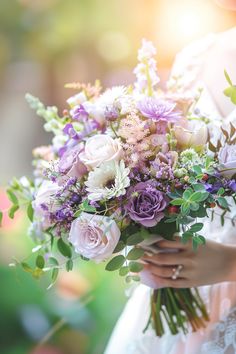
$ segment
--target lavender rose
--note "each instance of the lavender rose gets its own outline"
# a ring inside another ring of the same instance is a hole
[[[164,210],[168,204],[168,200],[164,193],[156,189],[154,181],[148,181],[146,182],[139,182],[136,186],[129,188],[127,196],[129,201],[126,206],[126,210],[130,218],[146,227],[152,227],[156,225],[164,216]]]
[[[40,222],[42,230],[43,229],[44,230],[51,226],[52,222],[51,221],[50,215],[58,210],[60,206],[59,205],[55,198],[56,193],[60,190],[58,184],[45,180],[41,185],[36,193],[34,201],[32,203],[32,207],[33,205],[35,219]]]
[[[81,161],[79,157],[79,155],[83,150],[83,144],[79,144],[69,149],[64,153],[59,161],[59,171],[69,177],[75,177],[78,179],[80,179],[88,172],[86,167]]]
[[[111,256],[119,240],[120,236],[120,231],[115,221],[107,217],[103,216],[90,214],[83,212],[77,219],[73,221],[71,227],[69,236],[69,240],[72,244],[74,246],[75,252],[87,258],[99,261],[105,260]]]
[[[219,170],[219,171],[223,176],[228,178],[232,178],[232,176],[236,174],[236,145],[232,145],[226,144],[219,150],[218,157],[220,165]]]

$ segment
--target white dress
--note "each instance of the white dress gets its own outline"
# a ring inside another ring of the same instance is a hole
[[[208,309],[210,316],[210,321],[205,329],[195,333],[172,335],[167,328],[164,336],[160,338],[157,337],[151,327],[143,334],[143,330],[148,320],[150,312],[150,295],[151,289],[144,285],[140,285],[135,289],[115,327],[107,347],[104,354],[203,354],[207,353],[216,354],[236,354],[236,282],[225,282],[223,283],[199,287],[201,295]],[[210,46],[215,44],[216,36],[212,35],[203,40],[196,45],[184,49],[177,57],[172,73],[176,74],[180,74],[183,69],[185,77],[189,79],[185,82],[186,88],[193,87],[193,83],[198,76],[201,69],[201,63],[200,59],[203,52],[208,50]],[[236,244],[236,227],[233,226],[229,218],[226,219],[224,227],[222,228],[219,215],[223,212],[218,209],[213,222],[208,219],[204,220],[204,227],[203,234],[207,237],[219,242],[230,244]],[[206,91],[205,91],[202,103],[206,112],[218,119],[220,115],[214,102]],[[228,118],[236,123],[236,110]],[[235,206],[232,211],[232,215],[227,216],[230,217],[236,214]]]

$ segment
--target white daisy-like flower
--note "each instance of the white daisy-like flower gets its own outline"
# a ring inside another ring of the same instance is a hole
[[[107,162],[102,164],[89,173],[87,182],[85,182],[86,187],[89,194],[88,197],[89,200],[98,201],[104,199],[110,199],[114,197],[118,197],[126,193],[126,189],[130,184],[130,180],[128,176],[130,171],[129,169],[125,167],[125,163],[122,159],[120,162],[114,161]]]

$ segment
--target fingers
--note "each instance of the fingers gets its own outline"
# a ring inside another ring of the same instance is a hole
[[[189,248],[189,243],[185,244],[181,241],[181,237],[177,236],[175,236],[173,240],[166,240],[164,239],[158,242],[157,244],[158,248],[164,249],[167,248],[183,250],[185,250]]]
[[[159,277],[155,275],[153,275],[153,277],[156,283],[157,284],[161,287],[181,288],[186,288],[191,287],[191,286],[188,280],[183,278],[179,278],[175,280],[174,280],[170,278],[165,278]]]
[[[143,267],[154,275],[163,278],[171,278],[173,275],[176,268],[177,267],[160,266],[154,265],[148,264],[150,265],[146,265]],[[181,270],[181,276],[183,279],[184,275]]]
[[[145,255],[141,258],[145,261],[149,263],[152,263],[156,265],[164,265],[168,266],[182,264],[184,258],[182,253],[178,254],[179,253],[157,253],[159,254],[154,254],[151,256]]]

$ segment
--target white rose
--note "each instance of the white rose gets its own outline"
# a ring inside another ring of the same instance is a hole
[[[220,165],[219,169],[221,174],[225,177],[230,178],[232,178],[236,173],[236,145],[233,145],[225,144],[225,146],[224,146],[219,150],[218,157]]]
[[[86,212],[82,212],[80,216],[72,222],[69,236],[69,240],[72,244],[74,246],[75,252],[87,258],[92,259],[96,261],[101,261],[111,257],[114,250],[120,238],[120,231],[115,221],[110,218],[104,216],[85,213]]]
[[[119,161],[122,157],[122,148],[120,143],[118,139],[114,139],[107,135],[103,134],[99,134],[89,138],[86,142],[84,150],[80,155],[80,159],[85,165],[91,169],[95,168],[101,165],[102,163],[112,161]]]

